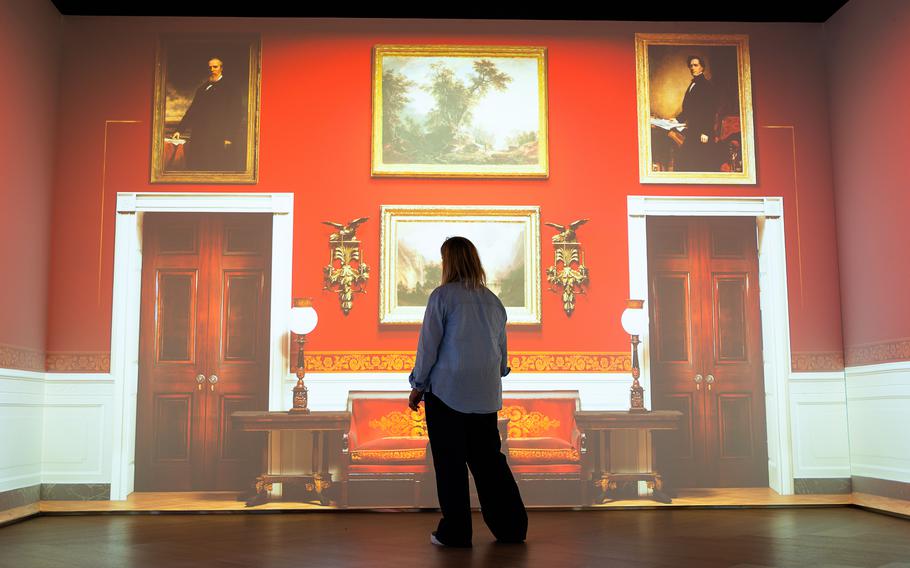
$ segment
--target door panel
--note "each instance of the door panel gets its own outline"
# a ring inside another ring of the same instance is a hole
[[[210,372],[218,375],[218,381],[210,394],[206,424],[210,434],[207,438],[206,461],[210,476],[216,487],[237,487],[249,482],[259,465],[261,436],[231,432],[230,413],[237,410],[267,410],[268,380],[269,277],[271,262],[271,218],[243,214],[219,216],[220,226],[213,234],[213,249],[219,251],[212,262],[210,317],[219,324],[211,330],[209,338]]]
[[[155,420],[159,427],[154,431],[155,441],[155,461],[171,461],[188,462],[190,458],[190,446],[192,395],[191,393],[176,393],[155,395]]]
[[[197,296],[197,272],[193,270],[159,270],[157,274],[158,304],[156,323],[157,345],[157,362],[176,362],[195,363]]]
[[[183,214],[147,214],[144,218],[139,390],[136,465],[136,490],[144,491],[228,490],[244,488],[250,481],[259,458],[260,438],[232,432],[231,413],[237,410],[263,410],[267,409],[268,379],[269,280],[271,251],[271,219],[269,215]]]
[[[675,432],[655,432],[654,441],[657,448],[658,466],[670,482],[680,486],[695,486],[700,476],[699,469],[705,463],[704,426],[705,413],[703,397],[695,395],[695,379],[702,367],[701,354],[697,344],[702,324],[701,304],[695,295],[701,286],[698,259],[691,252],[698,244],[685,219],[668,219],[659,225],[649,224],[648,235],[649,263],[659,268],[651,273],[650,283],[651,347],[652,386],[656,377],[661,377],[660,385],[652,387],[652,406],[656,409],[673,409],[683,412],[680,430]]]
[[[259,332],[259,305],[262,300],[262,284],[263,276],[261,271],[229,271],[224,274],[225,301],[223,305],[221,337],[223,342],[221,347],[225,361],[240,362],[256,362]]]
[[[716,307],[713,320],[715,345],[714,350],[717,355],[717,360],[725,362],[743,362],[748,360],[746,329],[746,317],[745,308],[747,288],[745,275],[720,275],[714,274],[714,303]]]
[[[751,395],[743,393],[744,394],[722,394],[717,397],[720,431],[720,459],[749,459],[753,454],[751,431],[752,427],[751,404]]]
[[[683,431],[656,437],[659,466],[671,484],[683,487],[744,486],[767,486],[767,450],[765,429],[759,301],[757,284],[757,255],[754,218],[668,218],[648,220],[652,387],[654,409],[680,409],[684,414]]]
[[[654,356],[663,363],[678,362],[691,363],[691,335],[692,323],[691,314],[689,277],[688,273],[664,273],[655,279],[655,287],[654,300],[662,317],[654,325],[659,328],[658,339],[656,343]]]

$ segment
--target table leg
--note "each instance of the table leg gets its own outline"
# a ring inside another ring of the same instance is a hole
[[[592,480],[596,493],[595,502],[600,504],[605,503],[608,499],[608,493],[616,488],[616,484],[610,480],[610,456],[609,458],[610,445],[608,442],[609,431],[601,430],[596,430],[598,449],[597,468]]]
[[[326,467],[327,461],[326,453],[325,432],[321,431],[314,432],[313,457],[313,469],[314,489],[320,504],[325,506],[330,504],[331,500],[328,494],[328,490],[332,487],[332,478]]]
[[[261,464],[262,474],[256,477],[250,490],[242,494],[239,499],[246,500],[246,507],[256,506],[268,502],[268,493],[272,488],[272,483],[267,481],[267,477],[271,473],[269,462],[270,449],[272,442],[272,432],[268,431],[261,455]]]
[[[673,502],[668,494],[663,491],[663,482],[661,476],[656,470],[654,466],[656,462],[656,449],[653,443],[652,434],[653,430],[647,430],[647,440],[649,448],[649,471],[653,473],[653,480],[647,483],[652,492],[652,498],[657,501],[668,504]]]

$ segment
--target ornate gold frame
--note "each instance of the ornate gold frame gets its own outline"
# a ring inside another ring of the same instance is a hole
[[[747,35],[683,34],[667,34],[635,33],[635,41],[638,117],[639,161],[640,183],[685,184],[756,184],[755,148],[751,87],[751,68]],[[736,46],[737,50],[737,65],[742,145],[743,172],[652,172],[652,157],[651,146],[649,66],[647,48],[652,45]]]
[[[159,36],[156,54],[154,103],[152,128],[151,183],[178,183],[201,184],[209,183],[226,184],[255,184],[258,180],[259,119],[261,72],[261,37],[257,34],[164,34]],[[222,41],[233,40],[248,41],[249,51],[249,69],[248,86],[246,167],[244,171],[219,172],[215,171],[189,171],[169,172],[164,169],[164,152],[166,87],[168,43],[178,40],[197,41],[202,44],[208,41]]]
[[[371,170],[371,176],[424,177],[522,178],[549,178],[548,143],[547,52],[546,47],[515,46],[406,45],[376,45],[374,49],[373,68]],[[490,57],[533,58],[537,60],[538,80],[538,112],[539,120],[538,143],[538,162],[533,165],[468,165],[446,164],[387,164],[383,162],[382,131],[382,115],[383,109],[382,92],[383,58],[387,56],[434,57]]]
[[[380,297],[379,324],[421,324],[425,307],[401,306],[397,305],[396,282],[394,270],[397,259],[397,227],[399,223],[451,221],[469,223],[498,221],[506,223],[523,223],[527,228],[524,249],[526,267],[525,280],[525,305],[519,308],[507,307],[509,325],[539,325],[541,321],[540,216],[539,206],[432,206],[410,205],[382,205],[381,210],[380,269]]]

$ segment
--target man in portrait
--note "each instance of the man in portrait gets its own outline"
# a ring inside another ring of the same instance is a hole
[[[686,124],[682,145],[679,151],[676,166],[676,171],[714,171],[718,170],[714,140],[715,123],[718,108],[718,104],[712,83],[705,75],[704,59],[700,56],[691,55],[687,57],[687,64],[692,79],[684,94],[681,113],[676,117],[678,122]],[[670,131],[671,139],[675,131]]]
[[[185,151],[187,169],[199,171],[229,171],[243,169],[238,158],[238,142],[242,140],[242,133],[244,109],[240,88],[223,75],[223,61],[218,57],[208,60],[209,78],[197,88],[191,103],[173,134],[175,140],[188,133],[189,137]]]

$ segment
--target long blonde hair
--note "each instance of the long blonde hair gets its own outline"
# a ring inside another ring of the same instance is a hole
[[[441,246],[442,266],[442,285],[454,282],[461,282],[467,289],[479,289],[486,286],[486,275],[481,263],[476,247],[471,241],[463,237],[456,236],[447,238]]]

